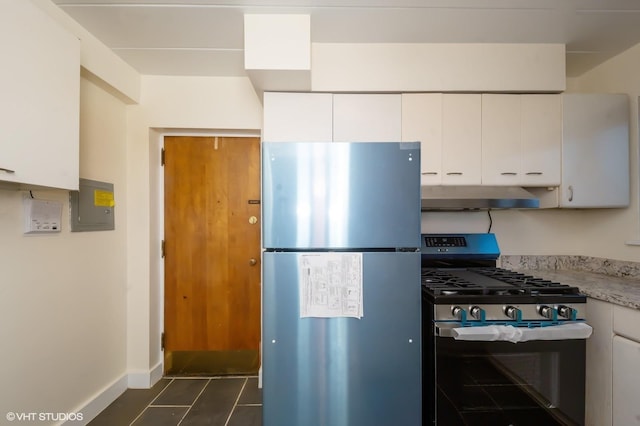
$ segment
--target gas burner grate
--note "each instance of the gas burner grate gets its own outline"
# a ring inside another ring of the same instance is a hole
[[[567,285],[552,281],[500,268],[474,268],[473,271],[479,274],[516,286],[533,289],[538,288],[547,288],[551,289],[556,288],[558,289],[569,288]]]
[[[483,294],[483,290],[481,286],[475,283],[473,283],[463,277],[456,276],[446,270],[440,269],[434,269],[424,268],[422,271],[422,285],[427,288],[435,294],[439,295],[468,294]]]
[[[516,272],[494,267],[472,267],[468,268],[422,268],[422,285],[425,290],[435,295],[480,295],[503,296],[519,296],[528,295],[532,296],[549,295],[579,294],[578,288]]]

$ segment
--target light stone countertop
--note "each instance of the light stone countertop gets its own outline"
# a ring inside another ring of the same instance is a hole
[[[640,310],[640,263],[615,261],[607,259],[590,258],[578,256],[503,256],[498,263],[503,268],[568,285],[578,287],[582,293],[589,297],[618,305]]]

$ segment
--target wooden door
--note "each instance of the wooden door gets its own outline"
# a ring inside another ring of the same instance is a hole
[[[221,137],[166,137],[164,143],[164,195],[165,261],[164,329],[165,373],[247,373],[257,371],[259,363],[260,313],[260,144],[259,138]]]

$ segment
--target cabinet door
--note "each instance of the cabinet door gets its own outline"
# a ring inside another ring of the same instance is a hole
[[[481,181],[481,95],[469,94],[443,94],[442,124],[442,166],[443,172],[442,181],[443,185],[479,185]]]
[[[0,98],[0,180],[65,189],[77,189],[79,184],[79,132],[80,46],[79,40],[51,18],[42,10],[29,1],[0,2],[0,24],[6,36],[0,37],[0,47],[6,59],[0,68],[0,80],[2,84],[2,94]]]
[[[519,95],[509,95],[487,94],[482,96],[482,185],[519,185],[522,178],[521,171],[521,108]]]
[[[402,94],[402,141],[421,141],[421,185],[439,185],[442,181],[442,94],[432,93],[434,94]]]
[[[337,142],[399,142],[402,136],[401,127],[401,95],[397,94],[334,94],[333,99],[333,140]]]
[[[640,343],[616,335],[613,339],[613,426],[619,426],[640,425],[640,367]]]
[[[298,142],[302,141],[321,142],[327,142],[332,141],[332,122],[333,118],[332,103],[332,94],[322,93],[292,93],[264,92],[263,129],[262,140],[270,142]]]
[[[521,95],[521,170],[520,185],[525,186],[559,186],[561,182],[561,157],[562,135],[562,104],[560,95]]]
[[[625,207],[629,205],[630,187],[629,162],[629,100],[627,95],[609,94],[564,94],[563,100],[562,182],[560,194],[560,207],[586,208],[591,207]]]
[[[592,326],[594,332],[586,341],[586,366],[585,377],[586,381],[585,412],[585,422],[587,426],[611,426],[612,422],[612,354],[613,322],[613,305],[604,301],[588,298],[586,319],[588,324]]]

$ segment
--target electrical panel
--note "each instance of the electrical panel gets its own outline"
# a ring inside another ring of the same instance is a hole
[[[36,199],[26,195],[23,200],[24,214],[24,234],[31,234],[55,233],[61,231],[62,211],[62,202]]]
[[[79,182],[79,191],[70,191],[70,223],[72,232],[115,230],[114,215],[115,200],[114,193],[114,185],[110,183],[90,180],[81,178]]]

